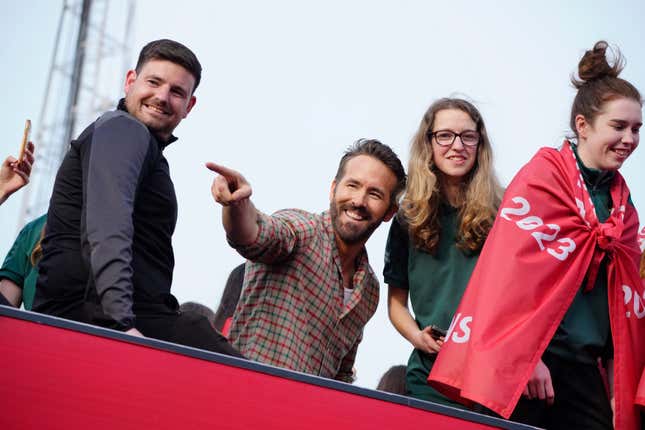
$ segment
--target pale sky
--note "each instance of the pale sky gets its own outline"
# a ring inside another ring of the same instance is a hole
[[[472,100],[481,110],[492,140],[497,172],[505,185],[541,146],[558,146],[568,131],[569,110],[575,93],[568,81],[584,51],[602,38],[619,47],[628,61],[623,76],[645,93],[645,59],[643,54],[645,3],[641,1],[441,2],[416,0],[386,1],[198,1],[138,0],[133,27],[132,66],[141,47],[150,40],[170,37],[192,48],[204,67],[196,108],[175,132],[180,139],[166,150],[179,202],[179,222],[173,239],[176,261],[173,291],[180,301],[195,300],[216,308],[227,274],[243,259],[227,246],[221,224],[221,212],[210,196],[211,173],[203,167],[204,161],[214,161],[241,171],[253,185],[253,201],[258,208],[269,213],[282,208],[295,207],[317,212],[327,208],[329,188],[343,150],[359,137],[376,138],[393,147],[407,166],[409,142],[430,102],[438,98],[456,94]],[[0,74],[5,101],[0,109],[5,132],[0,146],[2,157],[17,153],[25,118],[37,118],[45,86],[61,2],[36,0],[27,2],[4,1],[0,24],[2,68]],[[382,283],[379,309],[367,326],[357,357],[358,385],[373,388],[390,365],[405,364],[412,348],[391,326],[386,313],[386,286]],[[636,150],[621,170],[631,189],[635,207],[645,211],[645,149]],[[1,207],[0,259],[8,252],[18,230],[19,193]],[[381,227],[367,243],[371,263],[382,282],[383,253],[389,224]]]

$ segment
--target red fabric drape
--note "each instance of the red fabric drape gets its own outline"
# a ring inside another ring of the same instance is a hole
[[[446,341],[428,378],[430,383],[445,394],[466,404],[477,402],[506,417],[510,416],[529,378],[588,273],[589,280],[585,288],[593,287],[599,263],[605,255],[608,259],[608,301],[614,348],[614,382],[616,405],[616,427],[622,429],[638,429],[639,417],[633,401],[645,359],[645,344],[642,337],[645,326],[645,299],[637,268],[640,255],[637,243],[638,217],[635,209],[628,201],[629,191],[621,175],[617,171],[610,190],[614,210],[605,224],[599,222],[569,142],[565,142],[562,149],[543,148],[516,176],[507,189],[498,215],[449,330]]]

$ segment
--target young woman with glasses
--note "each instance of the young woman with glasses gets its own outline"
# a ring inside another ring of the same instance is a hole
[[[384,276],[388,287],[388,304],[390,320],[394,326],[414,347],[407,366],[406,383],[408,395],[425,400],[458,406],[429,386],[427,378],[436,356],[441,349],[445,335],[477,259],[481,248],[493,223],[500,200],[501,189],[493,171],[492,150],[481,114],[472,104],[462,99],[444,98],[433,103],[426,112],[411,145],[407,187],[400,210],[392,224],[386,246]],[[408,308],[408,297],[414,312],[414,319]]]
[[[457,311],[460,320],[468,319],[469,335],[467,339],[446,341],[430,376],[433,385],[454,396],[481,404],[507,418],[549,429],[611,429],[615,419],[615,429],[640,429],[640,417],[634,403],[638,381],[645,364],[645,298],[638,271],[640,252],[637,244],[638,218],[625,181],[618,170],[638,146],[642,117],[642,97],[634,85],[618,77],[622,69],[622,58],[617,51],[612,65],[607,58],[608,43],[600,40],[578,63],[578,77],[571,80],[577,91],[571,110],[570,125],[574,136],[559,148],[542,148],[517,174],[506,190],[497,218]]]

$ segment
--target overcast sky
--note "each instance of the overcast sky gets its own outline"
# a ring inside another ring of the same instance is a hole
[[[173,291],[180,301],[195,300],[216,308],[227,275],[242,259],[227,246],[221,224],[221,213],[209,194],[212,174],[203,167],[204,161],[214,161],[241,171],[253,185],[255,206],[268,213],[291,206],[317,212],[327,208],[329,188],[343,150],[359,137],[378,138],[393,148],[407,165],[410,140],[431,101],[451,94],[466,97],[480,108],[493,142],[496,170],[505,185],[541,146],[558,146],[566,132],[574,91],[568,81],[582,54],[601,38],[619,46],[628,61],[623,76],[645,92],[645,58],[643,54],[645,3],[641,1],[544,1],[536,2],[396,1],[194,1],[138,0],[133,25],[132,66],[141,47],[150,40],[172,37],[193,49],[204,66],[202,83],[197,91],[197,106],[175,132],[180,139],[166,150],[179,202],[179,219],[174,238],[176,262]],[[16,154],[25,118],[38,118],[62,2],[35,0],[27,2],[6,1],[0,19],[0,34],[5,42],[0,50],[4,102],[0,107],[4,129],[0,155]],[[357,356],[358,384],[371,388],[391,365],[406,363],[411,347],[392,327],[386,315],[386,286],[382,284],[380,308],[368,324]],[[635,206],[645,211],[645,149],[639,149],[620,170],[630,186]],[[5,255],[17,234],[20,197],[16,195],[1,208],[0,257]],[[371,264],[381,279],[387,224],[377,231],[368,243]]]

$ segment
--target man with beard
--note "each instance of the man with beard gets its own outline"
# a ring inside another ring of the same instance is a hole
[[[191,50],[175,41],[165,39],[151,42],[142,49],[135,69],[128,71],[125,80],[125,98],[120,101],[117,110],[105,113],[89,126],[72,142],[57,174],[48,212],[46,234],[42,242],[42,256],[33,309],[39,312],[104,326],[138,336],[147,336],[209,350],[240,356],[223,337],[215,332],[206,318],[194,313],[180,313],[177,301],[170,292],[174,260],[171,238],[177,220],[177,203],[173,185],[163,150],[176,139],[172,134],[175,128],[190,112],[196,101],[194,93],[201,79],[201,65]]]
[[[396,211],[398,198],[405,186],[405,173],[400,161],[390,148],[375,140],[360,140],[345,152],[331,186],[329,210],[318,215],[294,209],[280,211],[271,216],[259,212],[250,201],[251,187],[240,173],[209,162],[206,167],[220,174],[213,181],[211,191],[215,201],[223,206],[223,222],[229,243],[243,256],[248,259],[242,293],[234,316],[229,339],[248,358],[284,368],[348,382],[352,381],[352,368],[365,325],[374,313],[378,303],[379,283],[368,262],[365,243],[382,221],[389,221]]]

